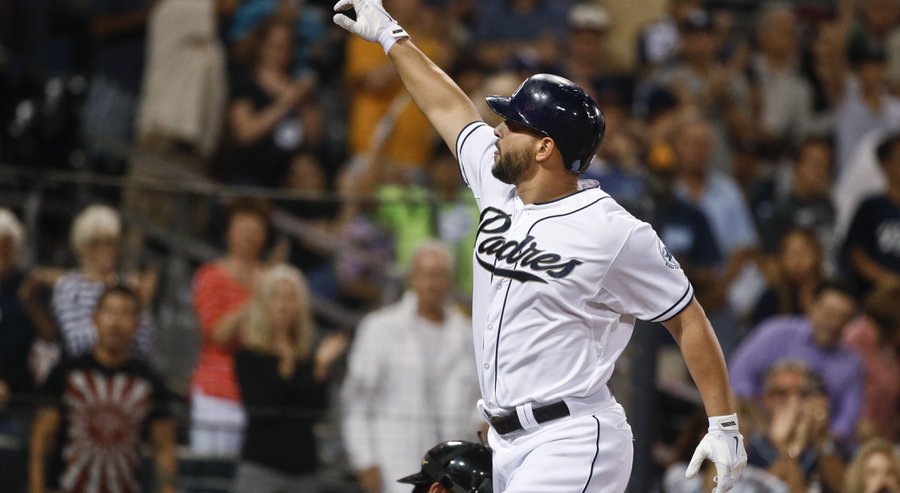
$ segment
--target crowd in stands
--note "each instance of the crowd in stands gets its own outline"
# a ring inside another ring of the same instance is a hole
[[[178,489],[177,444],[195,456],[232,458],[238,464],[229,489],[236,492],[324,491],[402,492],[395,479],[417,471],[422,451],[446,439],[476,440],[478,392],[467,315],[471,294],[472,244],[480,214],[451,154],[409,98],[382,49],[332,26],[330,0],[70,0],[55,14],[26,1],[0,1],[0,89],[1,161],[120,178],[125,190],[71,206],[64,227],[35,228],[23,204],[2,202],[0,210],[0,436],[0,487],[3,491],[136,492],[148,487],[140,454],[150,449],[154,486],[167,493]],[[548,71],[577,81],[599,102],[607,121],[606,139],[583,178],[592,179],[636,216],[651,223],[689,277],[726,353],[750,463],[735,492],[899,493],[900,478],[900,0],[661,1],[644,12],[627,0],[383,0],[417,45],[470,94],[491,126],[499,122],[482,103],[486,94],[510,94],[527,75]],[[159,246],[145,240],[136,224],[152,224],[166,232],[188,218],[192,235],[219,248],[219,257],[192,265],[190,300],[200,342],[189,382],[179,386],[154,369],[161,332],[160,268],[141,255]],[[653,438],[657,492],[710,492],[714,470],[687,481],[683,473],[707,420],[663,399],[653,414],[682,436]],[[227,185],[228,200],[210,199],[186,218],[164,188],[173,186],[172,167],[182,183]],[[339,422],[345,489],[322,482],[320,423]],[[65,139],[26,110],[59,111],[62,91],[79,100]],[[334,326],[314,314],[315,299],[365,314],[358,326]],[[661,357],[660,374],[685,374]],[[137,156],[153,156],[166,166],[142,165]],[[71,74],[81,72],[87,82],[80,92]],[[29,184],[0,182],[0,192]],[[180,401],[189,407],[183,416],[172,410]],[[48,83],[66,75],[65,89]],[[285,223],[302,234],[284,234]]]

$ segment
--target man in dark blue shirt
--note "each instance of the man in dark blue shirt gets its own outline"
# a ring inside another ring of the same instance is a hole
[[[887,182],[887,190],[884,194],[872,196],[861,203],[850,226],[845,243],[845,251],[850,269],[866,290],[876,285],[900,283],[900,133],[889,136],[877,149],[877,157]]]

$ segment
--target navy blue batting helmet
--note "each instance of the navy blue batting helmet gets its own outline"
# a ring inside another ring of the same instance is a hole
[[[455,493],[492,493],[492,455],[490,449],[480,444],[464,441],[448,441],[437,445],[428,451],[423,458],[420,472],[400,479],[397,482],[420,485],[437,483]]]
[[[510,97],[498,96],[489,96],[485,98],[490,108],[505,119],[517,123],[553,139],[561,153],[567,169],[574,172],[581,173],[589,166],[591,159],[603,140],[606,127],[605,119],[597,104],[582,88],[565,78],[548,74],[537,74],[526,79]]]

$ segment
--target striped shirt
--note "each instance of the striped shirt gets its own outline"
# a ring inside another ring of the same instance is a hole
[[[239,347],[237,343],[225,349],[212,341],[211,337],[218,323],[227,315],[241,308],[249,299],[250,291],[231,276],[229,272],[217,262],[201,266],[195,277],[193,291],[193,301],[201,331],[202,339],[200,352],[193,378],[193,385],[199,387],[205,395],[237,401],[241,398],[234,370],[234,352]]]
[[[58,279],[54,286],[52,297],[52,309],[60,329],[66,352],[71,357],[79,356],[91,351],[97,341],[96,329],[92,319],[96,305],[106,287],[103,282],[89,280],[79,271],[71,271]],[[147,356],[152,349],[156,333],[156,327],[149,312],[145,310],[141,313],[139,325],[135,337],[135,348],[140,355]]]

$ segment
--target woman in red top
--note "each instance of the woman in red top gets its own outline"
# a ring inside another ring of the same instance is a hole
[[[197,453],[222,456],[235,456],[239,453],[246,419],[240,403],[240,395],[234,371],[234,352],[240,347],[239,328],[246,315],[247,302],[263,266],[260,257],[266,241],[268,222],[267,211],[261,206],[249,202],[236,204],[231,208],[226,233],[227,253],[225,257],[202,266],[195,275],[193,300],[202,336],[199,358],[192,378],[191,447]]]

